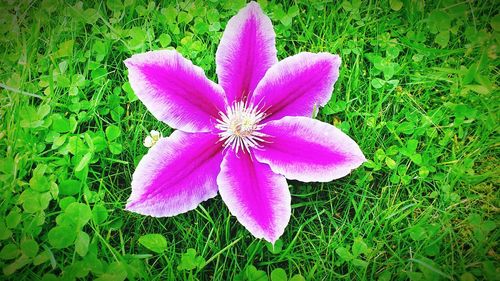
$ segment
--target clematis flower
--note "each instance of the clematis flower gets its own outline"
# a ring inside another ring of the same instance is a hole
[[[339,73],[341,59],[336,54],[304,52],[278,61],[276,56],[275,35],[271,21],[256,2],[251,2],[228,21],[216,53],[216,71],[219,85],[207,79],[203,70],[174,50],[153,51],[134,55],[125,61],[128,70],[130,83],[137,96],[154,116],[176,130],[169,137],[159,138],[139,163],[133,175],[131,195],[126,206],[129,211],[156,217],[169,217],[194,209],[202,202],[220,194],[232,215],[254,236],[274,243],[283,233],[291,217],[291,197],[286,178],[306,182],[328,182],[345,176],[364,162],[365,157],[355,141],[335,127],[311,118],[315,107],[324,106],[330,98]]]

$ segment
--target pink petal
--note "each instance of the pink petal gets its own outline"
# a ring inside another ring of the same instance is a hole
[[[262,107],[267,108],[268,120],[277,120],[285,116],[301,116],[312,117],[314,107],[323,106],[330,100],[334,84],[337,80],[339,73],[339,68],[341,64],[341,60],[339,56],[326,53],[319,53],[317,54],[304,52],[287,58],[272,66],[258,85],[252,98],[253,104],[260,104]]]
[[[257,238],[263,238],[269,242],[273,243],[282,235],[291,215],[291,197],[286,180],[283,176],[273,173],[268,165],[254,161],[248,153],[240,153],[236,155],[232,150],[228,150],[221,165],[221,171],[217,179],[220,194],[230,211],[238,220],[247,229]]]
[[[366,161],[362,152],[354,140],[332,125],[306,117],[286,117],[279,120],[268,122],[261,132],[270,136],[266,139],[270,142],[265,144],[262,149],[253,151],[258,161],[268,164],[274,172],[284,175],[287,179],[293,179],[305,182],[326,182],[343,177]]]
[[[220,164],[222,160],[221,146],[218,142],[218,136],[211,133],[185,133],[177,130],[172,133],[170,137],[160,139],[141,160],[133,175],[132,184],[132,192],[125,209],[137,213],[156,217],[173,216],[196,208],[200,203],[217,195],[217,189],[216,178],[220,170]]]
[[[221,39],[216,55],[216,71],[219,79],[219,83],[225,90],[229,104],[235,101],[239,101],[251,96],[256,86],[270,66],[277,62],[275,43],[275,35],[271,21],[263,12],[259,5],[255,2],[250,2],[247,6],[239,11],[238,14],[231,18],[228,23]]]
[[[207,79],[203,70],[174,50],[160,50],[134,55],[125,61],[129,71],[129,80],[132,88],[136,94],[154,116],[174,128],[189,132],[199,132],[210,131],[213,127],[214,120],[219,117],[218,112],[225,109],[225,98],[223,90],[220,86]]]

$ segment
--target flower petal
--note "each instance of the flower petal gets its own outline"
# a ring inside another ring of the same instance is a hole
[[[270,165],[271,169],[275,172],[283,175],[287,178],[307,182],[326,182],[343,177],[366,161],[362,152],[354,140],[332,125],[306,117],[286,117],[279,120],[268,122],[260,132],[269,135],[267,141],[260,150],[254,150],[255,157],[259,161]]]
[[[235,154],[230,148],[224,157],[221,166],[221,171],[217,179],[220,194],[230,211],[238,220],[247,229],[257,238],[263,238],[269,242],[273,243],[282,235],[291,215],[291,197],[286,180],[283,176],[273,173],[267,164],[263,164],[253,160],[248,153],[243,153]]]
[[[229,104],[235,101],[239,101],[251,96],[256,86],[270,66],[277,62],[275,43],[275,35],[271,21],[263,12],[259,5],[255,2],[250,2],[247,6],[239,11],[238,14],[231,18],[228,22],[222,37],[216,53],[216,71],[219,79],[219,83],[225,90]]]
[[[210,131],[213,127],[214,119],[218,118],[218,112],[225,109],[225,98],[223,90],[219,85],[207,79],[203,70],[174,50],[161,50],[148,52],[134,55],[125,61],[129,71],[129,80],[132,88],[136,94],[154,116],[174,128],[189,132],[201,132]]]
[[[220,164],[222,160],[221,146],[218,142],[218,136],[211,133],[187,133],[176,130],[169,137],[160,139],[141,160],[133,175],[132,184],[132,193],[128,201],[126,209],[140,214],[158,217],[173,216],[196,208],[198,204],[217,195],[217,189],[216,178],[220,170]]]
[[[326,53],[310,53],[304,52],[282,60],[270,68],[256,88],[252,100],[253,104],[258,104],[266,109],[267,116],[267,120],[277,120],[285,116],[301,116],[312,117],[313,112],[315,107],[324,106],[330,99],[333,89],[334,84],[337,80],[339,73],[339,68],[341,64],[341,60],[339,56]]]

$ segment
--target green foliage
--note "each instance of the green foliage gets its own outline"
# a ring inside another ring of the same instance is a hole
[[[196,251],[195,249],[190,248],[188,249],[187,249],[186,253],[182,254],[181,260],[177,268],[179,270],[192,270],[196,268],[201,268],[203,267],[205,263],[205,259],[201,256],[197,256]]]
[[[161,253],[165,251],[167,247],[167,241],[163,235],[159,234],[148,234],[141,236],[139,239],[139,243],[148,249],[152,251],[157,253]]]
[[[316,108],[317,118],[340,128],[358,142],[369,161],[345,178],[329,183],[304,183],[289,181],[292,198],[292,217],[284,234],[274,245],[254,238],[233,218],[219,197],[206,202],[195,210],[172,218],[154,218],[139,216],[124,210],[134,169],[147,150],[141,143],[150,130],[157,129],[167,136],[172,131],[148,112],[131,89],[123,60],[138,52],[161,49],[175,49],[204,69],[208,77],[216,81],[214,55],[227,22],[247,1],[149,1],[137,0],[77,1],[46,0],[42,1],[5,1],[0,4],[0,42],[2,49],[0,68],[0,183],[2,195],[0,206],[0,257],[2,280],[273,280],[498,280],[498,267],[498,136],[498,54],[500,19],[496,1],[413,1],[390,0],[371,2],[357,0],[335,1],[258,1],[274,23],[279,60],[303,51],[338,53],[343,61],[331,100],[322,108]]]

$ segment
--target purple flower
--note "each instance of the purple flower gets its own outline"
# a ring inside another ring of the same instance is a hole
[[[125,61],[129,71],[130,84],[139,98],[156,118],[176,129],[168,138],[160,138],[142,159],[133,175],[132,190],[126,209],[141,214],[157,217],[173,216],[194,209],[202,202],[220,194],[230,211],[254,236],[274,243],[283,233],[291,215],[291,197],[286,178],[307,182],[326,182],[346,176],[366,160],[355,141],[333,126],[311,118],[315,107],[325,105],[329,100],[339,73],[341,59],[336,54],[303,52],[278,62],[276,55],[275,34],[270,20],[256,2],[251,2],[228,22],[216,54],[216,68],[219,84],[208,80],[203,70],[174,50],[154,51],[135,55]]]

